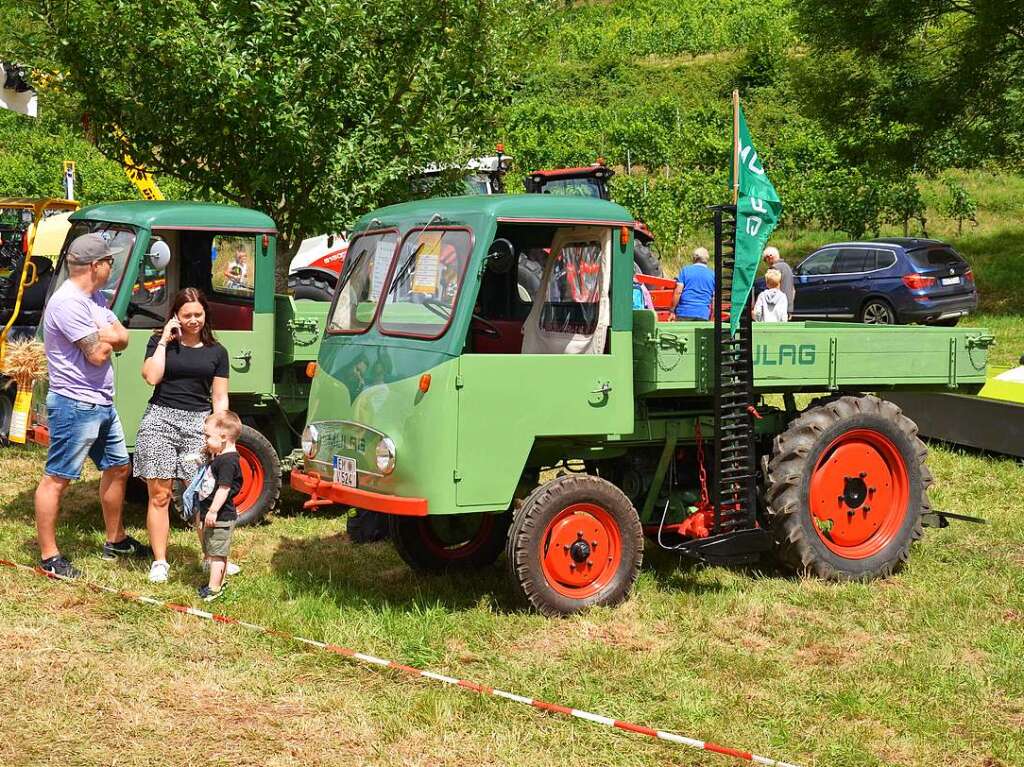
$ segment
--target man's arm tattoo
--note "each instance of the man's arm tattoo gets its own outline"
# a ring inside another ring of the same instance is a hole
[[[94,332],[74,342],[75,344],[87,358],[91,356],[99,343],[99,332]]]

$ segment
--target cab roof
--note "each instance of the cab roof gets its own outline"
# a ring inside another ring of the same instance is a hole
[[[276,226],[271,218],[255,210],[217,203],[178,201],[145,201],[139,200],[96,204],[79,210],[70,217],[72,221],[87,219],[104,221],[154,229],[238,230],[276,233]]]
[[[403,203],[378,209],[362,217],[352,231],[358,231],[372,223],[376,226],[384,226],[411,221],[425,223],[436,214],[446,223],[468,223],[488,218],[504,221],[528,223],[591,223],[632,226],[633,218],[623,207],[611,202],[594,198],[541,194],[520,194],[516,195],[474,195],[432,198]]]

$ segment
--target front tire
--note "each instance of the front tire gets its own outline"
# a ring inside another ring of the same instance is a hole
[[[643,533],[637,512],[622,491],[606,480],[591,475],[564,475],[536,488],[515,513],[507,544],[507,558],[512,577],[523,597],[538,611],[549,616],[568,615],[596,605],[616,605],[627,598],[639,573],[643,555]]]
[[[236,524],[240,526],[256,523],[275,510],[278,504],[281,487],[281,465],[278,455],[268,440],[258,431],[250,426],[243,424],[241,433],[236,444],[241,466],[243,480],[242,485],[234,499],[238,517]]]
[[[775,438],[766,480],[766,497],[781,564],[794,572],[806,572],[831,581],[868,580],[890,576],[908,560],[911,544],[922,536],[922,515],[930,509],[926,490],[933,480],[925,464],[927,449],[918,438],[916,425],[893,404],[871,396],[843,396],[807,410]]]
[[[498,558],[504,548],[510,522],[510,514],[477,513],[420,517],[389,516],[391,540],[400,556],[414,571],[436,574],[448,572],[475,570],[492,565]]]

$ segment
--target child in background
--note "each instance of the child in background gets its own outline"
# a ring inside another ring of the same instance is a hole
[[[247,252],[239,247],[236,251],[233,259],[224,271],[224,276],[226,281],[225,286],[227,289],[239,291],[247,291],[251,290],[251,286],[248,281],[248,273],[249,269],[248,256]]]
[[[754,320],[760,322],[788,322],[788,301],[786,295],[780,288],[782,275],[777,269],[769,269],[765,274],[767,289],[758,295],[754,309]]]
[[[210,414],[205,421],[206,448],[211,460],[197,490],[198,508],[196,516],[197,529],[204,554],[209,563],[209,584],[199,588],[198,595],[205,601],[212,601],[222,594],[232,532],[238,515],[232,500],[242,485],[242,475],[235,443],[241,431],[240,418],[232,410]]]

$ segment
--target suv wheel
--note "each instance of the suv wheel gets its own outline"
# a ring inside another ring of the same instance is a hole
[[[861,311],[861,322],[865,324],[896,325],[898,321],[895,313],[892,307],[886,301],[875,299],[867,302],[863,307]]]

